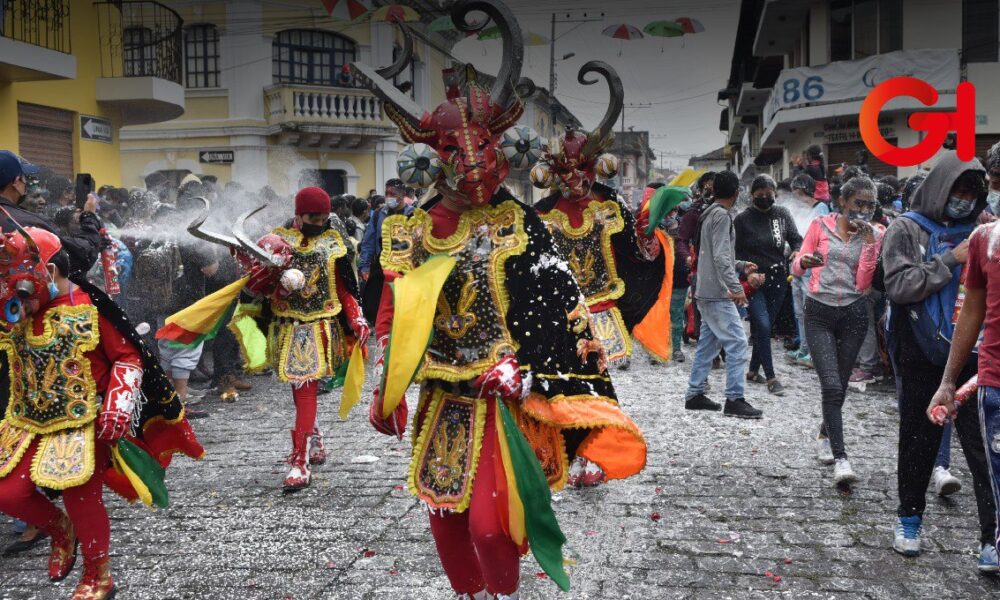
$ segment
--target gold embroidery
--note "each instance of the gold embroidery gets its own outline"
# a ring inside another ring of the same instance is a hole
[[[19,463],[34,437],[32,433],[14,427],[5,420],[0,420],[0,478],[7,476]]]
[[[42,436],[32,464],[32,481],[39,486],[59,490],[63,490],[84,484],[93,476],[95,469],[94,446],[94,427],[92,423],[80,428],[63,430]]]
[[[429,390],[425,388],[421,405],[427,403],[427,409],[418,430],[415,426],[413,453],[408,480],[408,487],[413,494],[431,506],[461,512],[467,509],[470,502],[484,434],[486,413],[486,400],[461,396],[436,388]],[[414,425],[419,425],[415,414]]]
[[[31,320],[27,320],[11,331],[0,336],[0,351],[6,352],[10,368],[10,402],[7,408],[6,418],[14,427],[38,434],[44,434],[66,429],[79,427],[94,420],[98,412],[97,394],[87,353],[97,347],[99,341],[98,314],[95,306],[87,304],[74,306],[59,306],[48,309],[42,317],[43,331],[39,336],[31,332]]]
[[[617,307],[612,307],[608,310],[592,313],[591,324],[591,330],[594,337],[600,341],[604,349],[608,361],[612,363],[619,362],[632,354],[633,349],[630,335],[628,335],[621,313]]]
[[[284,296],[276,294],[272,299],[272,309],[275,316],[303,321],[334,317],[342,311],[336,287],[336,261],[347,254],[347,247],[338,231],[330,229],[318,236],[304,237],[299,230],[288,228],[277,228],[272,233],[282,238],[292,246],[294,252],[288,268],[296,268],[304,274],[306,282],[302,289]]]
[[[462,288],[457,309],[453,315],[446,297],[442,294],[438,299],[438,314],[434,322],[437,329],[456,339],[462,338],[476,323],[478,317],[470,310],[478,295],[472,273],[468,272],[466,282]]]
[[[269,328],[268,341],[269,363],[276,366],[278,380],[288,383],[303,383],[333,375],[345,360],[346,354],[346,341],[338,319],[322,319],[307,323],[285,322],[273,322]]]
[[[583,222],[579,228],[574,228],[570,223],[568,216],[560,210],[554,209],[541,216],[551,233],[556,246],[568,261],[586,298],[588,306],[619,298],[625,293],[624,282],[618,273],[611,240],[613,235],[624,230],[624,221],[619,204],[613,200],[590,202],[583,211]]]
[[[435,327],[448,335],[434,336],[417,378],[462,381],[475,378],[503,357],[516,352],[517,346],[506,325],[505,319],[510,302],[506,287],[506,260],[524,252],[528,242],[524,226],[524,209],[511,200],[496,206],[485,206],[469,209],[460,216],[455,232],[444,239],[431,236],[432,220],[428,213],[418,209],[408,218],[401,215],[390,216],[384,221],[381,262],[385,270],[405,274],[420,265],[434,254],[446,254],[456,257],[458,264],[446,282],[438,301]]]

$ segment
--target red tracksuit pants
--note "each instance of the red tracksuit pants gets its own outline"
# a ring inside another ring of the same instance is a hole
[[[83,556],[88,560],[99,560],[108,556],[110,543],[110,524],[103,500],[103,471],[108,463],[110,455],[109,445],[99,441],[95,443],[95,474],[85,484],[63,490],[62,500],[80,542]],[[38,439],[36,438],[13,471],[0,481],[0,512],[25,522],[51,534],[52,530],[62,513],[46,496],[38,491],[30,476],[30,468],[38,446]]]
[[[443,567],[455,592],[459,594],[474,594],[486,588],[491,594],[511,594],[518,590],[520,554],[517,547],[503,528],[495,495],[497,471],[495,465],[497,434],[495,423],[495,403],[490,401],[485,422],[485,430],[469,508],[463,512],[431,512],[430,517],[431,529]]]

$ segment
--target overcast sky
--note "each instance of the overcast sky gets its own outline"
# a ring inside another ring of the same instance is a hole
[[[668,153],[663,165],[684,166],[691,154],[701,154],[724,145],[724,136],[718,129],[721,107],[717,102],[717,92],[727,83],[739,12],[739,0],[606,0],[602,2],[590,0],[505,0],[517,16],[526,36],[529,31],[549,38],[553,11],[562,19],[605,14],[603,21],[580,24],[556,24],[556,59],[573,51],[577,56],[557,63],[557,97],[574,112],[587,129],[594,127],[605,112],[608,94],[606,85],[581,86],[576,81],[577,71],[587,60],[602,59],[615,67],[623,80],[626,103],[651,103],[651,108],[625,109],[626,127],[650,131],[652,148]],[[621,41],[602,36],[602,29],[625,22],[641,30],[647,23],[658,20],[673,20],[681,16],[700,20],[706,32],[675,38],[648,37],[631,41]],[[499,66],[501,41],[480,41],[470,37],[456,45],[454,52],[457,58],[470,62],[486,72],[495,73]],[[548,87],[550,50],[548,44],[527,48],[523,75],[530,77],[540,86]]]

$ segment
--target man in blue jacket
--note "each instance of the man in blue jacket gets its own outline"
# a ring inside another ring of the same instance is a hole
[[[404,203],[406,185],[397,177],[386,182],[385,204],[375,212],[366,229],[360,248],[359,275],[364,287],[362,294],[363,313],[368,321],[374,323],[377,315],[384,279],[379,264],[382,235],[382,225],[387,216],[398,214],[404,214],[408,216],[413,213],[413,207]]]

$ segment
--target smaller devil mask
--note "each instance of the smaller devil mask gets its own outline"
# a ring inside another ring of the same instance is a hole
[[[33,306],[35,310],[48,305],[58,292],[48,267],[50,260],[62,247],[58,236],[45,230],[31,227],[25,228],[16,225],[13,232],[0,235],[0,271],[3,275],[0,285],[0,304],[3,310],[3,320],[0,325],[8,329],[23,319],[23,306]]]
[[[610,105],[599,126],[589,134],[578,131],[570,130],[560,137],[551,141],[543,153],[541,161],[532,169],[531,180],[536,187],[558,191],[564,198],[579,199],[586,197],[598,177],[613,178],[618,172],[618,159],[612,155],[604,153],[614,140],[612,129],[623,108],[623,88],[620,78],[611,66],[601,61],[592,61],[585,64],[578,73],[578,81],[585,86],[597,83],[597,79],[586,79],[589,73],[598,73],[607,80],[610,90]]]

